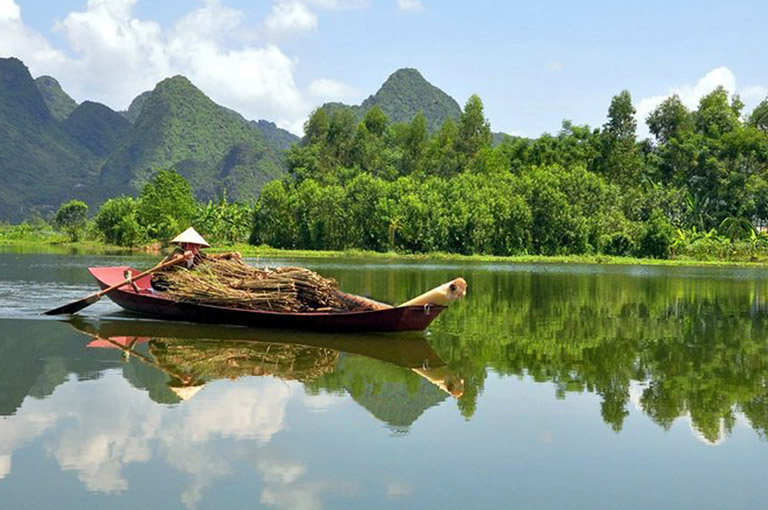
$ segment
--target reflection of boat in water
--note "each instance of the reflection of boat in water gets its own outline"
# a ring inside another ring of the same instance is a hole
[[[146,275],[134,281],[138,287],[127,285],[108,293],[109,298],[125,310],[161,319],[206,323],[225,324],[269,328],[285,328],[321,331],[418,331],[426,329],[445,307],[437,304],[416,304],[370,310],[335,312],[319,312],[295,313],[250,309],[177,301],[160,293],[154,293],[147,290],[150,286],[150,276]],[[140,273],[132,268],[121,267],[98,267],[89,269],[103,290],[124,281],[126,272],[135,275]],[[462,283],[461,296],[466,285]]]
[[[434,351],[422,334],[384,334],[336,335],[320,333],[296,332],[287,335],[285,331],[260,330],[256,339],[253,331],[246,328],[153,321],[120,320],[92,322],[76,319],[69,322],[77,329],[93,337],[89,347],[106,347],[122,350],[126,357],[137,359],[162,371],[170,377],[169,387],[179,398],[186,399],[194,395],[208,382],[220,379],[233,379],[244,376],[273,376],[285,380],[295,380],[311,386],[324,378],[333,378],[340,368],[355,365],[350,357],[362,357],[404,369],[411,374],[416,374],[436,387],[456,397],[463,395],[463,382]]]

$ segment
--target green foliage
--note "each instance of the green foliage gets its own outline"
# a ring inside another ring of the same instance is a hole
[[[678,95],[674,94],[662,102],[646,119],[650,132],[656,137],[659,143],[666,143],[675,138],[678,138],[693,128],[693,122],[689,111],[683,104]]]
[[[659,258],[668,258],[675,239],[675,230],[667,218],[660,209],[654,209],[640,236],[638,247],[638,255],[642,257]]]
[[[131,197],[122,196],[107,200],[102,205],[94,218],[94,222],[96,230],[106,243],[122,246],[135,246],[146,240],[146,230],[139,224],[138,217],[139,205],[138,201]]]
[[[472,160],[482,148],[490,146],[492,138],[489,122],[484,118],[483,106],[482,102],[477,95],[472,95],[468,100],[459,121],[457,144],[457,149],[466,162]]]
[[[72,200],[61,205],[56,214],[55,218],[55,222],[58,227],[66,233],[70,241],[77,242],[81,237],[86,225],[88,206],[83,202],[79,200]]]
[[[178,173],[167,170],[160,170],[151,181],[142,188],[139,198],[138,221],[145,229],[150,238],[167,241],[188,227],[195,215],[196,206],[191,187],[187,181]]]
[[[35,212],[51,217],[57,204],[76,198],[92,205],[115,191],[140,192],[134,220],[126,219],[125,235],[117,235],[117,219],[98,231],[103,238],[143,240],[166,239],[193,222],[218,242],[236,242],[249,232],[251,241],[286,248],[337,249],[356,248],[418,252],[442,251],[466,254],[642,254],[650,256],[752,256],[763,248],[759,232],[768,222],[768,99],[759,104],[746,120],[742,120],[743,103],[721,87],[702,98],[696,109],[690,112],[676,95],[665,99],[646,119],[656,142],[636,140],[637,123],[630,93],[624,90],[612,98],[605,123],[599,130],[564,121],[559,132],[534,139],[493,136],[479,97],[471,96],[463,108],[412,69],[398,70],[361,107],[330,103],[315,110],[305,124],[305,138],[288,149],[295,137],[266,121],[248,122],[233,111],[216,105],[183,77],[169,78],[135,100],[125,115],[134,121],[131,126],[110,109],[88,101],[71,111],[63,123],[51,117],[51,97],[44,100],[39,88],[61,95],[57,83],[40,79],[36,84],[19,60],[0,59],[0,123],[14,127],[0,138],[0,176],[6,184],[0,191],[0,217],[20,218]],[[174,168],[175,177],[157,168]]]
[[[252,228],[252,209],[243,204],[228,202],[225,195],[218,202],[208,201],[205,205],[200,205],[193,222],[199,232],[205,236],[209,243],[219,243],[232,244],[245,242],[248,238]]]
[[[727,91],[720,85],[711,93],[701,98],[698,109],[694,114],[694,121],[697,131],[708,137],[716,138],[737,129],[740,125],[739,117],[741,109],[736,102],[729,104]]]
[[[748,121],[748,125],[759,129],[764,132],[768,131],[768,99],[764,99],[759,105],[755,107],[750,116]]]
[[[608,120],[601,133],[600,154],[598,169],[611,179],[624,185],[634,185],[641,171],[638,150],[636,146],[636,121],[634,117],[636,111],[633,106],[630,93],[626,89],[612,99],[608,113]]]

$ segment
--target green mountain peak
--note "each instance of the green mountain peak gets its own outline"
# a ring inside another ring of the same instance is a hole
[[[97,157],[102,158],[106,157],[122,143],[130,128],[130,122],[121,115],[103,104],[90,101],[85,101],[66,118],[62,124],[65,130],[79,143],[85,147]]]
[[[93,171],[95,162],[93,156],[68,135],[51,114],[36,83],[23,63],[15,58],[0,58],[0,179],[3,183],[0,193],[0,218],[14,220],[25,217],[33,212],[53,212],[62,201],[77,198],[89,200],[93,197],[93,185],[95,178]]]
[[[147,99],[151,96],[152,91],[145,91],[134,98],[126,111],[119,112],[130,122],[134,123],[140,114],[143,107]]]
[[[417,69],[410,68],[403,68],[392,73],[376,93],[365,100],[361,106],[365,112],[374,106],[379,106],[392,122],[410,122],[417,113],[423,112],[430,132],[436,131],[448,119],[457,120],[461,114],[461,107],[453,98],[426,80]]]
[[[109,157],[102,170],[101,182],[102,188],[125,193],[134,193],[161,168],[174,168],[188,179],[198,198],[212,198],[225,191],[231,199],[246,201],[254,200],[264,182],[284,174],[284,168],[277,153],[266,146],[258,129],[239,115],[215,103],[184,76],[175,76],[160,81],[146,98],[124,144]],[[238,148],[236,152],[248,156],[233,158],[231,152],[234,147]]]
[[[330,112],[342,108],[350,108],[358,119],[362,119],[366,112],[375,106],[379,107],[387,116],[390,122],[410,122],[420,111],[424,114],[428,131],[433,132],[437,131],[447,119],[458,120],[462,111],[460,105],[450,96],[443,91],[426,80],[419,71],[413,68],[403,68],[395,71],[385,81],[376,93],[364,100],[361,105],[350,106],[340,103],[327,103],[320,107]]]
[[[63,121],[79,104],[67,94],[61,87],[58,81],[50,76],[44,75],[35,79],[35,83],[42,96],[44,101],[53,117],[58,121]]]

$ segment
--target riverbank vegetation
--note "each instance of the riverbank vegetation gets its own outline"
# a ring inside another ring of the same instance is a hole
[[[108,199],[95,213],[75,201],[63,204],[50,227],[41,220],[0,228],[0,239],[45,237],[70,241],[89,240],[124,246],[139,246],[166,241],[191,223],[214,244],[250,243],[285,250],[355,251],[416,256],[435,253],[481,257],[584,257],[598,262],[639,258],[710,261],[762,261],[768,259],[768,100],[745,116],[742,103],[720,87],[700,100],[697,110],[689,111],[676,95],[665,100],[646,118],[653,139],[637,141],[635,111],[628,91],[613,97],[604,126],[594,129],[565,122],[559,133],[534,139],[508,137],[495,146],[479,97],[472,96],[457,121],[447,120],[431,134],[423,115],[416,115],[410,123],[391,123],[378,107],[370,108],[360,122],[348,108],[320,108],[306,122],[304,140],[285,153],[291,176],[266,184],[255,206],[229,202],[225,196],[218,201],[196,202],[189,184],[173,170],[160,170],[136,197],[124,196]]]
[[[628,91],[613,97],[606,124],[598,130],[565,122],[557,136],[545,135],[538,139],[510,138],[495,146],[479,97],[469,99],[457,124],[447,120],[439,130],[430,136],[421,115],[408,124],[389,124],[382,112],[372,108],[358,125],[345,111],[317,110],[307,122],[304,142],[290,151],[288,159],[293,179],[268,183],[257,203],[252,241],[282,248],[328,249],[357,248],[415,253],[439,251],[463,254],[514,255],[583,255],[598,254],[658,258],[755,259],[765,252],[768,239],[763,232],[768,215],[766,168],[768,164],[768,101],[744,119],[740,99],[729,100],[726,90],[718,89],[702,99],[697,111],[688,111],[677,96],[669,97],[647,119],[654,140],[637,141],[635,111]]]

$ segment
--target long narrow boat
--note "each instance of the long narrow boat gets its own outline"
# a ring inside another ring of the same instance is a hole
[[[429,325],[445,307],[431,304],[394,307],[382,310],[343,312],[288,313],[245,309],[175,301],[163,295],[150,290],[150,275],[134,280],[141,290],[137,292],[132,286],[127,285],[107,294],[111,300],[126,310],[155,318],[170,320],[206,323],[239,325],[266,328],[283,328],[322,331],[377,331],[384,332],[407,331],[418,331],[426,329]],[[88,268],[103,290],[125,280],[126,270],[132,275],[140,274],[137,270],[124,266]]]

